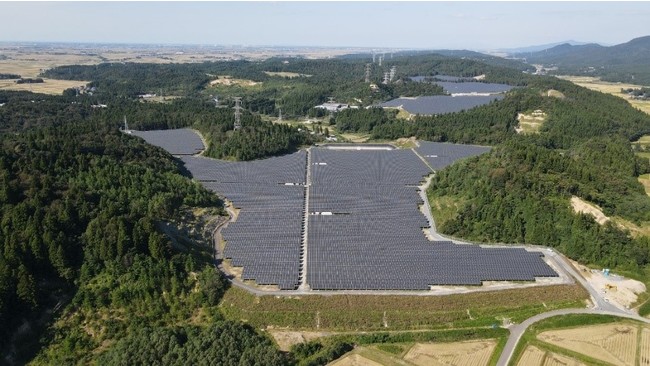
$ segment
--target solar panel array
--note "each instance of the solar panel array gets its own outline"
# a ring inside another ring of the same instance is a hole
[[[512,89],[510,85],[492,83],[472,82],[452,82],[436,81],[435,83],[442,87],[445,92],[450,93],[503,93],[508,91]]]
[[[131,134],[142,138],[148,143],[160,147],[164,149],[173,155],[194,155],[205,149],[203,142],[197,133],[190,129],[184,129],[159,130],[145,131],[138,131],[132,130]]]
[[[230,223],[221,233],[226,241],[224,257],[231,259],[234,266],[243,267],[242,280],[252,280],[261,285],[278,285],[280,289],[296,289],[300,282],[300,275],[302,232],[305,200],[306,152],[302,151],[294,154],[262,160],[247,162],[230,162],[201,157],[185,157],[181,158],[195,179],[202,181],[205,187],[225,196],[237,208],[241,209],[235,222]]]
[[[476,79],[469,77],[463,77],[444,75],[439,74],[434,76],[418,76],[410,77],[411,80],[418,82],[440,81],[451,82],[472,81]]]
[[[539,276],[558,276],[541,258],[541,254],[513,248],[483,248],[472,245],[459,245],[449,242],[429,242],[421,231],[429,224],[418,208],[422,203],[416,187],[431,170],[411,150],[362,150],[358,151],[312,148],[310,166],[312,179],[309,199],[307,281],[312,288],[318,290],[426,290],[432,285],[479,285],[486,280],[511,280],[530,281]],[[197,156],[180,157],[189,171],[208,188],[226,197],[240,210],[237,219],[221,231],[227,244],[223,256],[232,260],[233,265],[243,267],[242,280],[252,280],[261,285],[272,284],[284,289],[296,289],[300,283],[301,250],[306,192],[305,188],[307,153],[302,151],[294,154],[251,162],[228,162]],[[483,153],[490,148],[425,142],[421,141],[417,151],[437,170],[462,157]],[[160,144],[173,154],[183,150],[169,145]]]
[[[442,169],[456,161],[463,158],[480,155],[489,152],[491,148],[487,147],[468,145],[430,142],[422,141],[418,141],[419,146],[416,150],[427,162],[434,170],[438,170]]]
[[[532,281],[538,276],[558,276],[541,258],[541,254],[528,252],[522,249],[502,248],[485,249],[472,245],[459,245],[448,242],[429,242],[421,230],[429,225],[417,208],[422,202],[415,186],[431,171],[411,150],[375,151],[342,151],[313,148],[311,163],[312,182],[309,200],[310,214],[309,219],[307,281],[312,289],[321,290],[426,290],[432,285],[480,285],[483,280],[511,280]]]
[[[414,114],[429,115],[433,115],[458,112],[487,104],[495,100],[499,100],[503,99],[503,95],[478,96],[454,96],[456,97],[441,95],[435,96],[425,96],[414,98],[399,98],[388,101],[378,105],[384,107],[401,107],[410,113]]]
[[[243,162],[236,162],[220,160],[198,156],[185,156],[181,158],[187,168],[192,174],[194,178],[200,181],[217,181],[227,183],[236,183],[234,182],[251,183],[281,184],[288,183],[304,183],[306,174],[306,151],[301,151],[296,153],[267,159]]]

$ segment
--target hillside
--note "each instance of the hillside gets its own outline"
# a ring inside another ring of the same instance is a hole
[[[557,74],[570,74],[600,76],[606,81],[634,82],[650,86],[650,70],[647,63],[650,58],[650,36],[636,38],[625,43],[607,47],[596,44],[578,45],[563,44],[544,50],[533,53],[522,53],[515,56],[526,59],[529,64],[541,64],[558,67]]]
[[[179,65],[126,64],[63,67],[47,71],[51,77],[92,79],[96,94],[68,92],[59,97],[22,92],[1,92],[0,201],[0,334],[3,362],[46,364],[67,363],[148,364],[162,359],[178,364],[215,356],[228,364],[290,364],[317,358],[321,364],[350,349],[352,342],[281,354],[266,337],[238,320],[266,317],[264,310],[235,318],[245,308],[227,309],[219,305],[228,287],[226,279],[212,267],[211,229],[224,218],[222,201],[187,178],[171,155],[117,130],[126,114],[131,128],[140,130],[188,127],[199,129],[209,142],[208,156],[246,161],[286,153],[315,142],[319,136],[268,120],[281,109],[296,120],[319,113],[312,107],[332,95],[342,101],[362,100],[361,106],[397,95],[440,94],[441,87],[406,81],[383,86],[374,94],[362,80],[366,60],[277,60]],[[456,213],[440,223],[441,230],[452,235],[484,241],[523,242],[554,246],[583,262],[642,272],[650,261],[647,239],[634,239],[615,226],[598,226],[590,217],[574,215],[567,202],[575,195],[602,207],[605,213],[637,223],[649,221],[650,201],[635,177],[650,172],[649,163],[633,155],[628,141],[650,132],[650,118],[618,98],[596,93],[555,78],[530,76],[517,69],[437,55],[395,58],[399,79],[417,75],[485,76],[485,80],[517,86],[502,100],[458,113],[401,120],[391,111],[361,108],[338,113],[332,121],[340,132],[364,132],[379,140],[416,136],[424,140],[494,145],[493,152],[438,172],[429,192],[430,198],[458,202]],[[515,130],[517,114],[542,109],[548,116],[538,135],[518,136]],[[139,100],[135,95],[158,88],[173,91],[179,97],[159,103]],[[227,96],[242,95],[247,110],[242,114],[242,130],[233,131],[232,103]],[[510,295],[525,302],[500,311],[530,314],[544,310],[536,297],[532,305],[525,296]],[[467,323],[468,306],[438,324],[492,324],[492,315]],[[299,319],[285,312],[281,317],[291,324],[314,324],[313,313],[303,313]],[[206,84],[206,80],[223,80],[226,75],[255,83]],[[221,109],[214,106],[213,95],[223,96]],[[383,309],[370,314],[381,319],[387,312]],[[382,70],[376,67],[371,78],[378,79]],[[231,290],[229,299],[244,297]],[[342,311],[341,320],[354,316]]]

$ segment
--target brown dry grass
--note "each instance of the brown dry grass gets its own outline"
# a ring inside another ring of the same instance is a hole
[[[441,365],[476,366],[487,365],[496,346],[496,341],[492,340],[476,340],[478,341],[426,344],[415,344],[404,357],[405,360],[418,366]]]
[[[336,333],[326,332],[293,331],[283,330],[269,329],[268,331],[276,342],[280,350],[285,351],[289,351],[293,345],[306,342],[323,337],[328,336],[335,334]]]
[[[641,365],[645,365],[650,364],[650,328],[644,327],[642,330],[642,334],[641,341],[639,349],[639,360]]]
[[[519,360],[516,366],[539,366],[543,363],[546,353],[546,352],[536,347],[532,346],[528,346],[524,351]]]
[[[329,364],[329,366],[383,366],[381,363],[373,361],[358,354],[351,354]]]
[[[572,329],[547,331],[539,334],[537,338],[542,341],[547,343],[592,357],[615,365],[626,366],[635,364],[636,356],[637,334],[638,330],[636,326],[623,324],[606,324]]]
[[[585,364],[577,360],[561,355],[554,353],[548,352],[544,361],[543,366],[586,366]]]
[[[73,88],[75,87],[84,86],[90,82],[84,81],[61,80],[51,79],[43,79],[44,83],[22,84],[16,84],[14,80],[0,80],[0,90],[6,90],[29,91],[36,93],[51,94],[55,95],[62,94],[65,89]]]

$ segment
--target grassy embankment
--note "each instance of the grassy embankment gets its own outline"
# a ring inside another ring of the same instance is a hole
[[[294,297],[256,296],[234,287],[227,291],[221,303],[222,312],[227,319],[243,320],[257,328],[285,328],[295,330],[308,330],[312,329],[335,331],[422,330],[491,327],[495,325],[501,325],[505,319],[515,322],[520,322],[533,315],[555,309],[571,307],[584,307],[587,294],[582,288],[576,285],[556,285],[488,292],[480,292],[442,296],[396,296],[366,295],[302,296]]]

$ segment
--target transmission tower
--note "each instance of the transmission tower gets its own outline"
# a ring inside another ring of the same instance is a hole
[[[280,108],[279,111],[278,121],[282,121],[282,111]]]
[[[126,116],[124,116],[124,130],[125,132],[129,131],[129,130],[127,122]]]
[[[374,64],[376,61],[376,54],[374,50],[373,49],[372,56],[372,63]]]
[[[241,127],[241,110],[243,109],[241,106],[241,97],[233,97],[233,98],[235,102],[235,107],[232,108],[235,110],[235,115],[234,130],[239,130]]]
[[[366,63],[365,74],[365,82],[368,83],[370,82],[371,69],[371,65],[369,62],[367,65]]]
[[[390,74],[389,72],[385,72],[384,74],[384,78],[382,83],[384,84],[388,84],[390,80]]]
[[[215,103],[215,107],[217,107],[218,109],[219,105],[219,101],[218,96],[215,96],[213,99],[213,100]]]
[[[390,76],[389,80],[392,82],[393,81],[396,74],[396,66],[392,66],[390,70]]]

